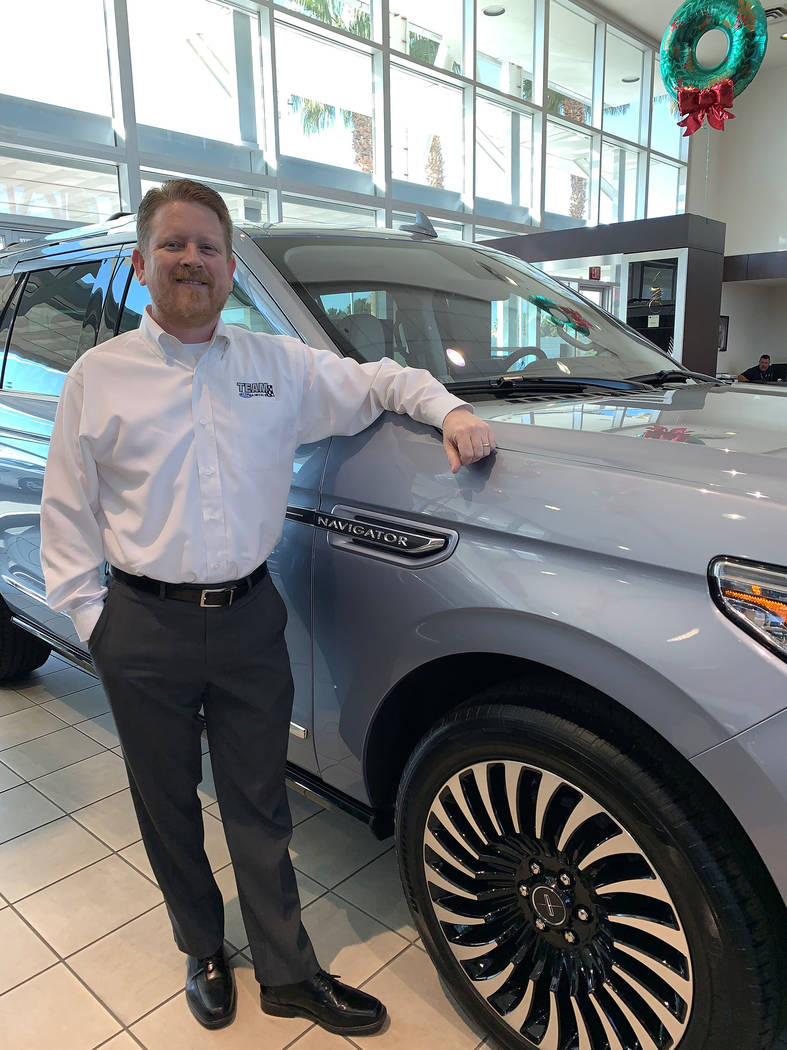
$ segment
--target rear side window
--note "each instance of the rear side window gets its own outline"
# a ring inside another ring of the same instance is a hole
[[[52,395],[60,394],[66,374],[76,359],[85,315],[102,262],[98,260],[53,269],[30,271],[20,299],[7,351],[2,384],[4,389]]]

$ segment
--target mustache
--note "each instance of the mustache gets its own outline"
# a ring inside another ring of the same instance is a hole
[[[184,280],[194,280],[199,281],[207,285],[212,284],[206,272],[202,270],[191,270],[183,269],[176,271],[173,275],[173,280],[177,281]]]

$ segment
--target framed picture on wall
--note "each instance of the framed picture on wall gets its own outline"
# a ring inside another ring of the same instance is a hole
[[[721,315],[719,319],[718,344],[718,351],[722,352],[727,350],[728,341],[729,315]]]

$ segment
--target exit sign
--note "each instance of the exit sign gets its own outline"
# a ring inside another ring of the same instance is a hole
[[[589,280],[601,280],[601,266],[590,266],[589,269]]]

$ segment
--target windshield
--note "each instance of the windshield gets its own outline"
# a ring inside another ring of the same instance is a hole
[[[404,365],[425,368],[444,383],[493,379],[505,376],[625,379],[674,367],[675,363],[642,337],[539,270],[508,255],[477,245],[358,236],[314,234],[272,235],[256,238],[256,243],[279,270],[342,352],[364,363],[389,357]]]

